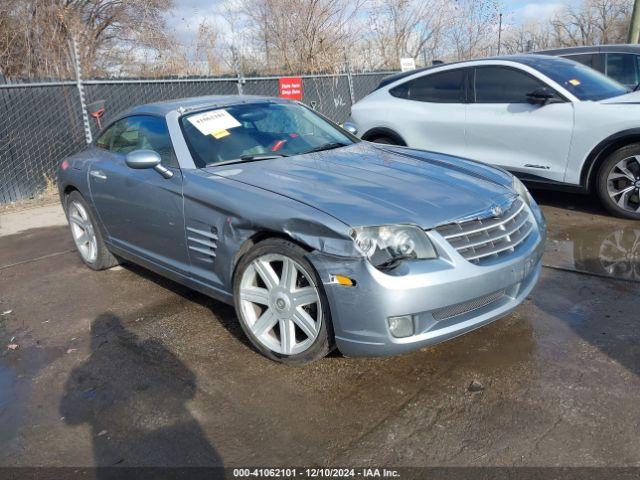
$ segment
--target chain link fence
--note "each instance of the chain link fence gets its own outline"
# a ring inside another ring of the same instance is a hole
[[[25,83],[0,85],[0,204],[15,202],[34,197],[54,182],[57,164],[65,157],[86,148],[87,138],[84,130],[83,115],[88,105],[103,101],[105,113],[101,121],[104,126],[114,115],[136,105],[179,98],[209,95],[234,95],[240,93],[248,95],[278,96],[279,77],[256,77],[252,78],[209,78],[134,80],[85,80],[81,82],[85,104],[81,101],[78,82]],[[303,102],[339,124],[348,118],[351,105],[371,92],[389,72],[303,76]],[[97,122],[90,120],[90,128],[93,139],[98,133]]]

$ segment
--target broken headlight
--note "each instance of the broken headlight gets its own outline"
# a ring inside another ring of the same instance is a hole
[[[532,198],[528,190],[525,186],[517,177],[513,176],[512,187],[515,191],[529,207],[531,205]]]
[[[349,232],[358,250],[376,267],[381,268],[393,266],[397,261],[408,259],[427,259],[438,258],[434,247],[425,232],[420,227],[405,225],[392,225],[390,226],[368,227],[354,228]]]

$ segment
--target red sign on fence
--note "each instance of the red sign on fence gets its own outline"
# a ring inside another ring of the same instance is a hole
[[[288,99],[297,100],[302,100],[302,81],[300,77],[280,77],[279,80],[279,97]]]

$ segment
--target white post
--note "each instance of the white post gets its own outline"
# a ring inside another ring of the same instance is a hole
[[[82,81],[80,59],[78,51],[78,47],[75,35],[72,39],[72,45],[73,57],[76,80],[76,84],[79,95],[84,128],[86,144],[92,143],[92,135],[87,111]]]
[[[352,75],[351,71],[350,64],[346,51],[344,53],[345,64],[348,84],[351,105],[352,107],[355,103],[355,95]]]
[[[232,57],[237,77],[237,85],[238,95],[243,95],[243,85],[245,81],[242,72],[240,60],[237,50],[233,44],[231,48],[232,53]]]

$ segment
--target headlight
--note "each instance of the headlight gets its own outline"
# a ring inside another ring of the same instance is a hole
[[[513,180],[512,187],[521,198],[525,201],[528,206],[531,206],[531,202],[532,198],[528,190],[524,185],[517,177],[513,176]]]
[[[372,264],[377,267],[392,266],[395,262],[405,259],[424,259],[437,258],[437,253],[426,233],[421,229],[414,226],[398,225],[396,226],[362,227],[351,229],[350,234],[358,250],[369,259]]]
[[[546,220],[542,211],[538,206],[529,192],[519,179],[518,180],[514,175],[513,180],[513,188],[524,201],[525,201],[532,211],[540,229],[542,232],[546,232],[547,227]]]

